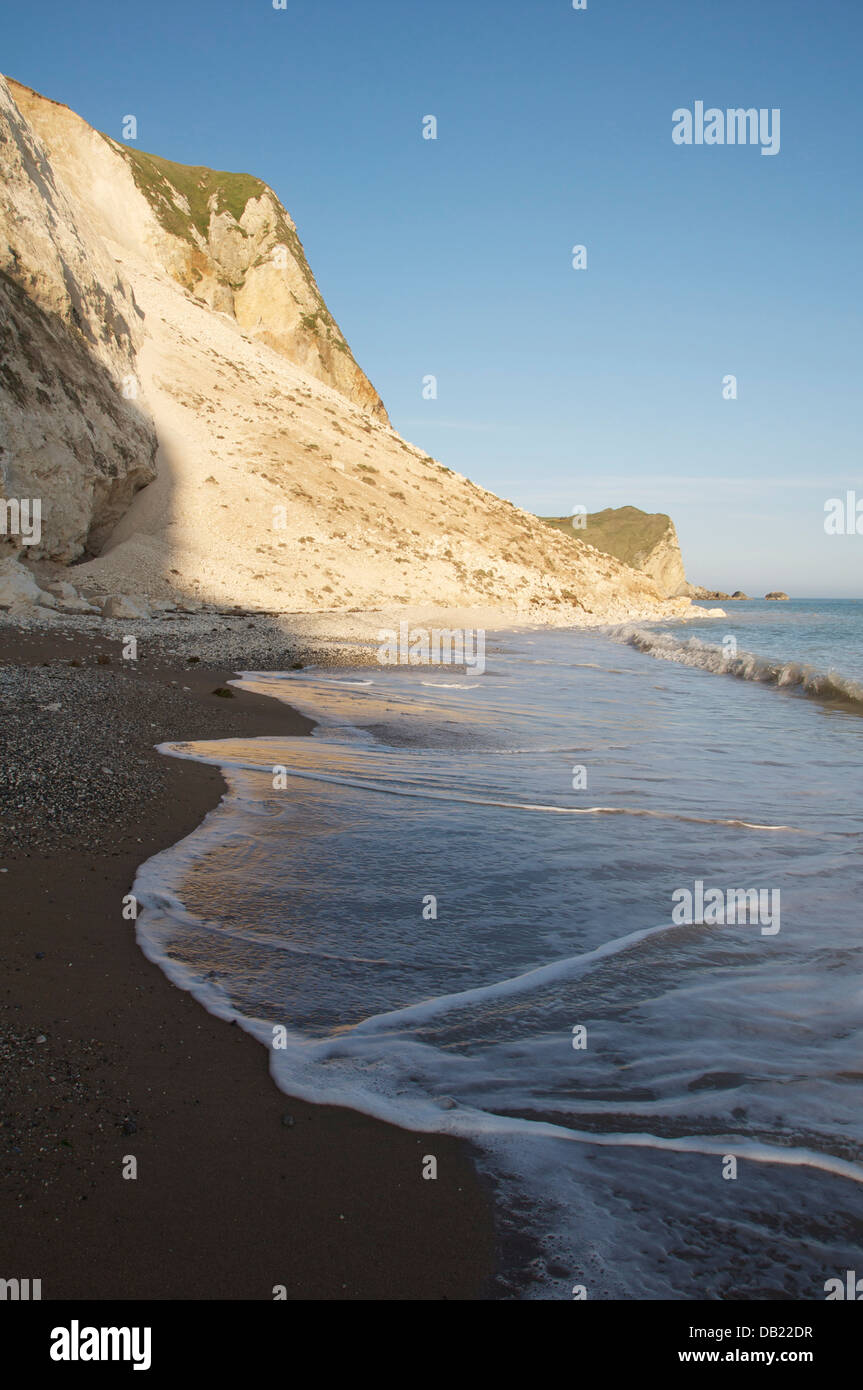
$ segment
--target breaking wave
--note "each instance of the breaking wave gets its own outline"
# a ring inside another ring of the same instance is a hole
[[[627,625],[610,634],[618,641],[659,659],[743,680],[789,690],[817,700],[843,703],[863,714],[863,685],[832,671],[822,672],[808,665],[792,661],[771,660],[749,652],[725,653],[720,645],[705,642],[693,636],[684,639]]]

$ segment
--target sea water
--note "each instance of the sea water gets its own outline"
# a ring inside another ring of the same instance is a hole
[[[243,685],[285,701],[319,720],[314,736],[164,745],[164,752],[221,766],[229,789],[195,834],[142,866],[136,884],[142,949],[213,1012],[237,1020],[268,1046],[277,1085],[305,1099],[344,1104],[406,1127],[467,1137],[494,1190],[502,1253],[496,1293],[511,1298],[824,1298],[826,1281],[863,1266],[863,859],[863,603],[813,602],[729,604],[726,617],[605,630],[488,634],[484,674],[406,667],[244,673]],[[699,882],[704,889],[769,891],[781,901],[780,929],[770,935],[758,921],[680,922],[673,905]]]

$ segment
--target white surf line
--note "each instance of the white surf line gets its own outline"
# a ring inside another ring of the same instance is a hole
[[[452,803],[480,805],[497,809],[509,809],[548,814],[577,816],[600,815],[619,815],[670,820],[679,822],[798,834],[807,834],[804,830],[787,825],[750,823],[738,818],[711,818],[638,808],[598,806],[586,808],[553,806],[545,804],[521,803],[471,796],[454,792],[442,792],[431,789],[413,790],[399,786],[377,784],[354,778],[341,777],[336,774],[295,769],[283,764],[287,776],[359,789],[387,795],[436,800]],[[181,751],[186,745],[166,743],[156,745],[157,751],[167,755],[190,759],[225,768],[264,774],[270,773],[270,766],[233,759],[213,757]]]
[[[613,640],[655,658],[713,674],[730,675],[741,680],[780,689],[802,690],[807,696],[817,699],[841,699],[859,704],[863,702],[863,685],[832,670],[822,671],[803,662],[768,657],[742,651],[735,656],[725,656],[719,646],[705,642],[694,636],[680,640],[666,633],[653,633],[627,627],[620,634],[613,634]]]
[[[609,1147],[635,1147],[723,1156],[729,1153],[758,1162],[815,1168],[863,1184],[863,1168],[847,1161],[800,1148],[781,1149],[747,1140],[723,1143],[684,1135],[673,1139],[645,1133],[597,1133],[569,1129],[549,1122],[507,1117],[472,1107],[443,1115],[428,1097],[418,1118],[405,1115],[403,1105],[383,1096],[366,1095],[364,1105],[354,1089],[337,1087],[323,1095],[319,1085],[308,1085],[271,1068],[272,1077],[284,1092],[318,1104],[336,1104],[386,1120],[403,1128],[420,1131],[433,1128],[474,1139],[522,1134]],[[550,979],[560,978],[605,956],[617,954],[646,938],[677,928],[669,923],[632,933],[579,956],[559,961],[496,984],[442,997],[387,1014],[373,1016],[327,1040],[313,1040],[289,1028],[291,1044],[313,1062],[327,1059],[333,1049],[345,1059],[344,1047],[355,1034],[380,1032],[390,1020],[426,1019],[475,1000],[522,992]],[[243,1014],[230,1000],[222,982],[202,979],[192,968],[164,954],[162,944],[153,938],[148,912],[179,908],[178,917],[191,918],[169,891],[147,892],[144,871],[153,860],[142,865],[133,888],[141,891],[146,906],[136,925],[136,939],[145,956],[159,966],[174,984],[192,994],[211,1014],[236,1023],[269,1049],[272,1023]]]
[[[406,1108],[404,1099],[370,1091],[358,1094],[355,1084],[348,1083],[321,1090],[320,1086],[286,1074],[284,1069],[271,1067],[271,1074],[282,1091],[313,1103],[339,1105],[383,1120],[410,1131],[444,1133],[478,1142],[518,1136],[559,1140],[590,1146],[646,1149],[724,1158],[729,1155],[761,1164],[810,1168],[863,1184],[863,1165],[800,1146],[780,1147],[734,1135],[719,1139],[691,1135],[659,1136],[645,1131],[600,1133],[573,1129],[552,1122],[505,1116],[469,1105],[441,1112],[434,1097],[428,1094]],[[352,1060],[343,1047],[355,1030],[346,1029],[339,1037],[322,1041],[301,1040],[299,1051],[307,1067],[328,1056],[331,1046],[338,1048],[341,1060]],[[239,1017],[236,1022],[268,1043],[269,1025]]]
[[[692,1136],[666,1137],[643,1132],[598,1134],[593,1132],[572,1130],[549,1122],[512,1119],[481,1111],[475,1113],[482,1119],[478,1131],[483,1135],[499,1135],[528,1134],[606,1147],[629,1148],[645,1148],[663,1151],[694,1153],[723,1158],[730,1154],[740,1159],[777,1166],[807,1167],[848,1179],[863,1186],[863,1166],[831,1155],[800,1147],[783,1148],[733,1136],[721,1141]],[[475,1133],[473,1126],[465,1125],[464,1133]],[[454,1129],[462,1129],[457,1120]]]
[[[511,978],[468,990],[440,996],[397,1010],[370,1016],[355,1026],[352,1032],[356,1034],[373,1033],[388,1030],[392,1023],[422,1023],[435,1017],[472,1004],[522,993],[588,969],[597,961],[622,953],[645,939],[687,926],[669,922],[637,931],[605,943],[583,954],[558,960]]]

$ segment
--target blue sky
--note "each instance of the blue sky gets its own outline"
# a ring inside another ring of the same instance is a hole
[[[690,577],[708,585],[758,594],[776,586],[798,595],[863,596],[863,536],[826,536],[823,504],[853,488],[863,501],[861,456],[861,63],[863,5],[857,0],[588,0],[587,11],[574,11],[570,0],[288,0],[284,11],[267,0],[147,0],[147,4],[47,0],[4,13],[0,70],[73,107],[95,126],[120,139],[123,115],[137,115],[139,147],[184,162],[254,173],[269,182],[293,215],[324,296],[402,433],[452,467],[530,510],[550,515],[627,503],[673,515]],[[770,158],[757,147],[674,145],[671,112],[700,100],[707,106],[781,109],[781,150]],[[421,382],[430,373],[438,378],[438,398],[425,401]],[[587,245],[587,270],[572,269],[573,245]],[[422,118],[438,118],[438,140],[422,140]],[[722,380],[737,376],[738,399],[723,400]]]

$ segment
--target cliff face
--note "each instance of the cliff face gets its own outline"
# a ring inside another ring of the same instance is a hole
[[[91,220],[103,236],[129,252],[157,262],[193,296],[213,309],[233,316],[246,336],[263,342],[383,421],[387,419],[383,402],[356,363],[317,286],[292,219],[269,187],[257,178],[178,164],[103,136],[66,107],[13,82],[9,84],[19,108],[48,147],[54,168],[85,204]]]
[[[614,556],[652,579],[662,594],[671,597],[689,594],[689,590],[675,527],[667,514],[648,514],[635,507],[610,508],[585,516],[583,529],[573,527],[573,517],[543,518],[546,523],[566,534],[579,539],[603,552]]]
[[[22,116],[0,77],[0,348],[0,464],[3,498],[17,501],[38,499],[42,514],[41,539],[25,548],[29,557],[71,560],[88,550],[95,552],[127,509],[134,493],[155,477],[156,435],[151,419],[122,393],[136,374],[136,357],[142,338],[141,318],[130,287],[92,229],[58,184],[45,147]],[[25,551],[19,536],[5,535],[5,551]]]
[[[285,614],[393,607],[482,608],[508,618],[579,624],[664,616],[689,609],[688,600],[665,601],[651,578],[572,534],[564,536],[437,462],[393,431],[376,394],[353,360],[314,283],[291,221],[269,189],[251,177],[188,169],[117,146],[63,107],[17,85],[4,90],[0,224],[11,246],[0,275],[0,300],[7,336],[0,379],[4,474],[18,497],[43,497],[44,555],[63,561],[94,555],[68,570],[55,590],[61,607],[99,599],[130,617],[147,613],[147,600],[205,602]],[[0,604],[54,603],[35,588],[32,570],[0,574]],[[135,399],[124,399],[122,384],[132,379]]]

